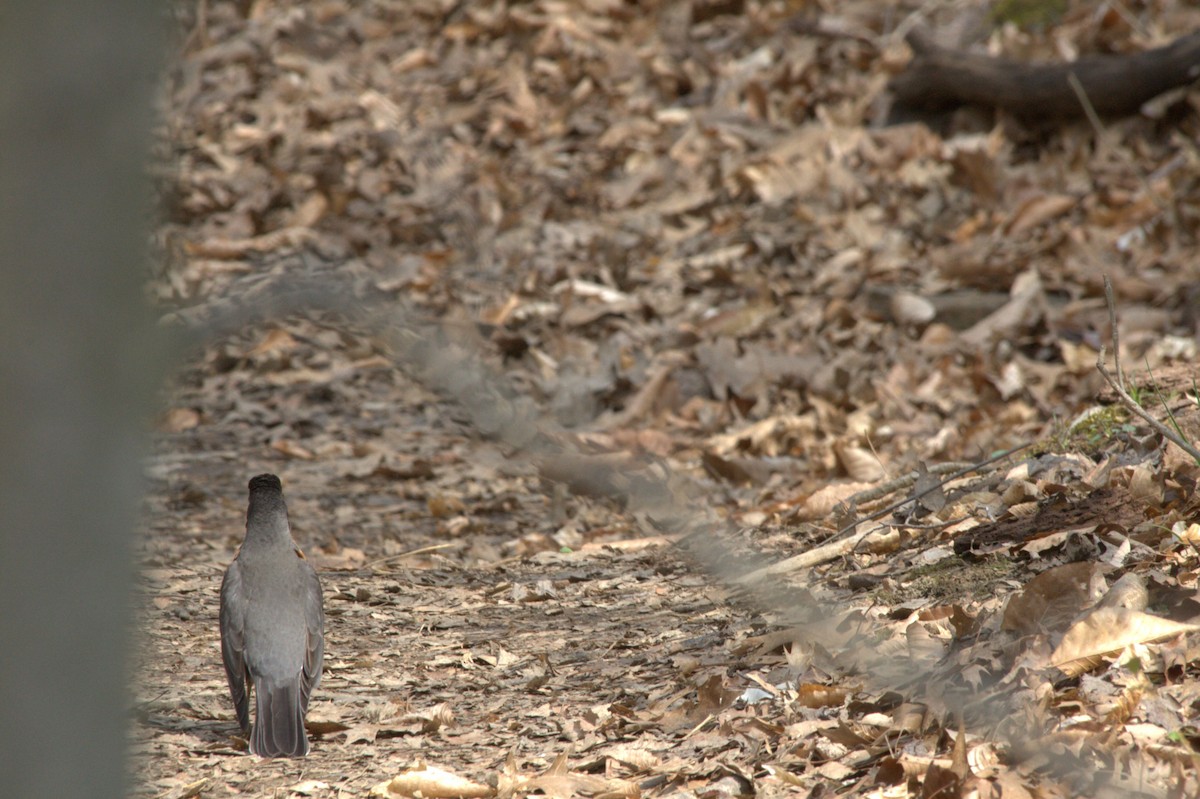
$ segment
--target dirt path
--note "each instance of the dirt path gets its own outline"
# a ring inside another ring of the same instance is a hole
[[[474,444],[445,425],[417,420],[437,409],[406,406],[413,392],[399,380],[372,380],[357,406],[386,406],[390,429],[421,429],[420,451],[442,453],[441,463],[422,478],[338,478],[336,469],[292,461],[261,445],[228,439],[253,426],[164,435],[149,471],[156,477],[147,512],[151,527],[143,541],[143,651],[138,689],[137,770],[141,794],[162,795],[207,778],[204,796],[279,795],[306,781],[326,783],[309,796],[357,795],[422,759],[481,781],[501,771],[510,755],[521,774],[532,775],[565,754],[572,768],[594,770],[614,754],[646,772],[705,783],[723,761],[752,774],[755,760],[746,740],[715,743],[695,734],[720,701],[752,684],[735,676],[738,662],[729,650],[749,629],[751,614],[732,605],[712,579],[687,568],[667,542],[605,536],[572,550],[480,561],[479,556],[511,550],[513,527],[543,535],[548,529],[547,499],[533,479],[517,497],[511,476],[473,484],[470,531],[433,529],[426,508],[440,485],[468,483],[497,459],[487,444]],[[328,614],[326,674],[312,705],[313,754],[306,761],[263,763],[245,755],[220,668],[216,615],[220,576],[242,534],[245,475],[268,468],[282,474],[297,537],[321,572]],[[324,433],[338,439],[351,425],[352,409],[345,406],[328,415]],[[307,387],[272,390],[266,407],[296,407]],[[204,414],[220,395],[181,390],[176,398]],[[509,501],[521,507],[480,515],[482,505]]]

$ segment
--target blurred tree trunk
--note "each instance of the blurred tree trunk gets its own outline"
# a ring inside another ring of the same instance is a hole
[[[164,8],[139,0],[96,3],[14,0],[5,4],[0,27],[0,352],[0,712],[0,798],[117,797],[126,793],[125,748],[128,715],[125,664],[129,654],[131,572],[129,546],[139,499],[144,421],[160,372],[141,292],[149,198],[142,175]]]

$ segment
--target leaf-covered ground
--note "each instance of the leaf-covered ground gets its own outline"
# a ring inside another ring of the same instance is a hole
[[[178,8],[176,52],[165,77],[154,170],[162,207],[150,293],[173,330],[199,340],[164,391],[141,541],[141,652],[137,661],[134,780],[138,796],[356,796],[427,765],[471,782],[473,789],[426,771],[422,791],[510,795],[1111,796],[1196,795],[1200,541],[1196,462],[1123,407],[1096,368],[1098,348],[1114,344],[1102,278],[1113,280],[1122,369],[1135,400],[1191,442],[1200,441],[1195,375],[1200,291],[1200,105],[1190,89],[1161,96],[1135,117],[1041,127],[972,108],[887,128],[888,79],[906,66],[905,32],[922,25],[947,46],[1029,60],[1144,51],[1200,26],[1200,10],[1174,0],[1129,4],[1054,3],[1033,28],[1012,4],[888,2],[331,0],[327,2],[205,2]],[[245,753],[220,669],[216,616],[219,579],[241,539],[247,479],[266,470],[282,476],[297,538],[322,575],[328,616],[326,673],[308,714],[314,753],[304,761],[262,761]],[[351,315],[336,285],[370,310],[370,321]]]

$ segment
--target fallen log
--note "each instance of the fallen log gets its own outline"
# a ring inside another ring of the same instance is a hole
[[[1145,102],[1170,89],[1184,86],[1200,77],[1200,31],[1191,33],[1163,47],[1132,54],[1083,56],[1073,62],[1057,64],[1031,64],[948,49],[934,43],[928,31],[914,30],[905,38],[915,54],[911,63],[888,83],[893,96],[893,120],[920,111],[943,110],[957,105],[974,104],[996,107],[1024,119],[1066,119],[1084,116],[1085,108],[1069,78],[1073,74],[1096,113],[1105,116],[1121,116],[1136,113]]]

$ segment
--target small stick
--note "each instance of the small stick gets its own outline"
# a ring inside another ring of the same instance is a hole
[[[855,550],[861,542],[872,530],[866,528],[845,539],[839,537],[862,523],[880,518],[890,512],[931,492],[960,477],[1011,455],[1030,446],[1035,442],[1028,442],[997,454],[981,462],[968,465],[949,475],[937,484],[915,495],[908,497],[841,529],[830,542],[738,577],[735,582],[742,584],[753,583],[767,576],[794,571],[834,559]]]
[[[1123,405],[1145,421],[1165,438],[1179,446],[1200,464],[1200,450],[1184,440],[1174,431],[1152,416],[1118,385],[1116,381],[1106,367],[1104,361],[1107,349],[1102,345],[1098,354],[1097,367],[1101,374],[1117,394]]]
[[[1029,441],[1001,452],[983,461],[970,464],[948,475],[936,484],[914,495],[907,497],[865,517],[849,524],[838,531],[836,535],[840,536],[854,529],[858,524],[878,519],[910,502],[916,501],[927,494],[942,487],[956,479],[1027,448],[1035,442]],[[930,472],[935,474],[937,470],[935,466]]]
[[[1103,137],[1105,130],[1102,122],[1083,86],[1074,71],[1067,73],[1067,81],[1077,97],[1096,136],[1096,149],[1098,154],[1105,145]],[[1166,209],[1163,202],[1153,190],[1146,177],[1124,150],[1118,150],[1138,178],[1143,190],[1161,211]]]
[[[1122,391],[1126,390],[1123,371],[1120,365],[1119,342],[1119,330],[1116,316],[1114,294],[1111,281],[1107,273],[1104,277],[1105,294],[1109,317],[1115,368],[1118,382]]]
[[[365,566],[370,568],[426,553],[461,546],[456,542],[426,546],[401,553],[372,560],[366,563]]]
[[[915,483],[919,476],[919,472],[913,471],[884,483],[859,492],[844,500],[844,504],[861,505],[873,502],[885,496]],[[962,462],[950,462],[933,465],[927,469],[929,474],[944,474],[965,468],[969,468],[973,465]]]
[[[1084,112],[1096,134],[1098,147],[1102,144],[1101,138],[1104,132],[1104,127],[1093,105],[1088,97],[1084,88],[1073,70],[1067,73],[1067,81],[1079,100]]]

